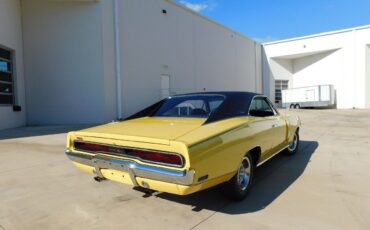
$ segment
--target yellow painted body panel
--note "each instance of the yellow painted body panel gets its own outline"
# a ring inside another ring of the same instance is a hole
[[[287,146],[292,139],[295,131],[299,128],[300,122],[296,116],[276,116],[261,118],[247,116],[229,119],[203,125],[205,119],[187,118],[141,118],[136,120],[113,123],[68,134],[67,149],[76,152],[72,144],[76,139],[88,142],[170,152],[180,154],[185,158],[185,164],[180,170],[195,170],[194,182],[188,186],[181,185],[137,177],[136,181],[141,187],[144,180],[154,190],[181,195],[190,194],[220,184],[229,180],[234,176],[242,158],[252,149],[259,148],[261,153],[258,163],[268,159],[271,155]],[[104,168],[101,172],[105,178],[130,185],[134,184],[127,173]],[[180,169],[168,166],[162,166],[151,163],[142,162],[136,159],[128,159],[120,156],[119,158],[134,161],[140,164],[167,169]],[[77,168],[92,174],[95,168],[76,163]],[[206,175],[209,177],[200,183],[198,179]]]
[[[166,144],[169,145],[169,141],[190,132],[195,129],[202,125],[205,121],[205,119],[186,118],[150,118],[146,117],[128,121],[112,123],[84,130],[85,133],[89,133],[98,137],[106,137],[110,138],[118,136],[120,140],[140,141],[144,141],[150,143]]]
[[[219,184],[230,179],[233,175],[224,175],[223,177],[217,178],[201,183],[196,184],[189,186],[180,185],[158,181],[140,177],[136,177],[137,183],[142,186],[144,181],[148,186],[149,184],[150,189],[163,192],[180,195],[187,195],[209,188]],[[101,171],[103,175],[106,179],[122,183],[133,186],[134,185],[130,178],[129,174],[124,172],[119,171],[110,169],[102,169]],[[89,166],[73,162],[76,167],[85,172],[92,174],[94,174],[94,168]]]

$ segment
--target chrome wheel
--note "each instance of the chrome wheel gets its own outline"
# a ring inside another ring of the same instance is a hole
[[[297,133],[295,133],[293,139],[293,140],[288,147],[288,150],[292,152],[296,150],[298,143],[298,138]]]
[[[248,187],[250,182],[251,174],[251,163],[249,158],[247,157],[245,157],[241,163],[239,168],[237,176],[237,180],[240,190],[245,191]]]
[[[227,182],[223,184],[222,188],[225,195],[226,195],[233,200],[238,201],[243,200],[247,195],[253,184],[253,178],[254,168],[253,161],[251,155],[251,153],[247,153],[247,155],[243,157],[240,164],[236,170],[236,172],[234,176]]]

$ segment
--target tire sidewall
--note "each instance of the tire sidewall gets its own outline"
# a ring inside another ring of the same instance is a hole
[[[298,136],[297,137],[297,143],[296,147],[293,151],[288,148],[286,148],[286,154],[291,155],[293,155],[297,153],[299,148],[300,140],[299,133],[297,130],[294,135]]]
[[[249,160],[251,169],[250,178],[247,188],[244,190],[241,189],[239,184],[238,181],[238,173],[228,182],[224,185],[226,185],[226,188],[227,196],[233,200],[238,201],[243,200],[248,194],[253,184],[254,170],[254,166],[252,158],[249,153],[244,157],[247,157]],[[239,169],[240,163],[238,166],[238,171]]]

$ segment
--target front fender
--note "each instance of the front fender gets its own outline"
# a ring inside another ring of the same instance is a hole
[[[294,133],[299,129],[301,125],[301,121],[299,117],[300,116],[294,115],[288,115],[286,118],[288,130],[288,142],[291,142],[293,139]]]

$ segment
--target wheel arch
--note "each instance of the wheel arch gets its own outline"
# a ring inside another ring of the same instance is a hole
[[[251,149],[252,150],[247,151],[247,155],[249,153],[251,156],[253,162],[253,166],[256,167],[261,157],[261,147],[259,146],[257,146]]]

